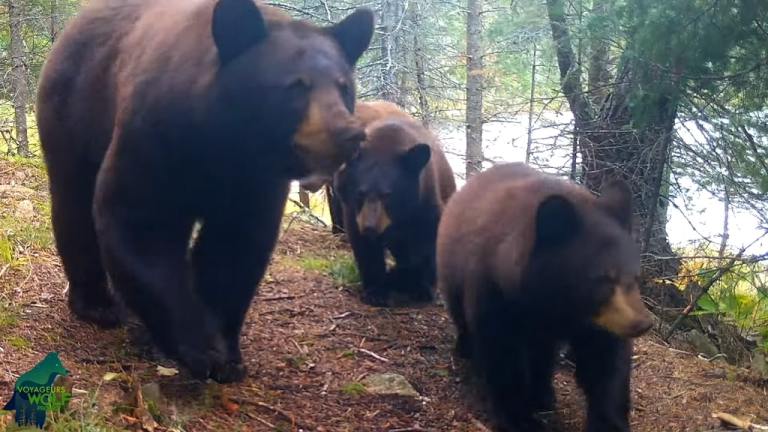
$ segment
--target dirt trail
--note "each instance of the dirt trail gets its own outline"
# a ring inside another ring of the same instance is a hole
[[[103,381],[104,374],[125,372],[135,384],[158,383],[167,401],[152,411],[160,421],[159,432],[169,427],[189,431],[283,431],[300,429],[318,431],[480,431],[486,420],[480,407],[471,402],[462,369],[450,356],[453,339],[451,324],[443,308],[437,305],[418,309],[376,309],[360,304],[352,287],[341,286],[324,270],[311,270],[316,262],[333,263],[349,257],[345,245],[323,230],[295,221],[283,234],[258,297],[252,307],[241,339],[249,375],[244,383],[224,387],[193,382],[184,374],[161,378],[156,371],[157,364],[174,368],[174,363],[154,361],[133,342],[129,330],[101,331],[73,319],[66,310],[65,280],[53,248],[31,246],[18,250],[15,265],[7,266],[0,260],[0,323],[0,400],[10,396],[14,380],[50,351],[58,351],[65,366],[72,371],[73,386],[90,394],[78,394],[72,409],[84,410],[81,419],[126,427],[137,415],[131,404],[132,386],[119,380]],[[670,349],[651,336],[638,340],[633,378],[633,431],[716,431],[719,425],[709,417],[713,411],[723,411],[764,424],[768,423],[768,396],[764,383],[755,382],[743,371],[701,360],[692,354]],[[11,167],[0,160],[0,186],[14,182],[35,192],[30,199],[19,192],[0,192],[0,222],[13,217],[20,200],[31,199],[38,211],[28,223],[47,230],[44,207],[46,185],[37,169]],[[560,368],[555,380],[558,396],[557,416],[561,429],[579,431],[583,416],[583,400],[566,365]],[[402,374],[423,397],[360,395],[358,382],[368,374],[388,372]],[[225,406],[218,395],[223,391],[230,402]]]

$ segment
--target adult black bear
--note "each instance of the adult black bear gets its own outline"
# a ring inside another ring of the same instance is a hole
[[[363,302],[374,305],[386,305],[391,303],[394,293],[405,296],[407,301],[423,302],[432,300],[435,280],[435,244],[438,223],[445,203],[456,189],[453,173],[435,136],[418,122],[392,104],[384,102],[358,103],[356,115],[366,127],[367,138],[357,156],[350,161],[337,173],[334,186],[341,199],[344,216],[344,224],[361,276],[363,288]],[[395,268],[388,273],[384,256],[387,249],[397,262]],[[364,116],[371,110],[379,113],[369,119]]]
[[[52,216],[57,247],[70,283],[69,306],[77,317],[106,327],[120,324],[114,298],[107,285],[107,273],[112,287],[145,324],[159,346],[190,369],[194,376],[226,382],[243,379],[244,373],[238,337],[247,310],[274,248],[290,180],[316,172],[330,175],[358,149],[365,133],[352,116],[355,100],[352,67],[370,43],[374,18],[369,10],[358,10],[336,25],[324,28],[293,20],[274,9],[246,0],[95,0],[88,3],[59,38],[45,66],[39,87],[38,120],[52,196]],[[202,223],[201,231],[188,258],[189,235],[196,220]]]
[[[587,432],[629,431],[631,338],[644,334],[651,326],[651,319],[641,300],[637,281],[640,271],[639,251],[630,234],[632,213],[630,191],[624,182],[612,183],[598,199],[584,188],[556,177],[540,173],[521,163],[497,166],[472,178],[447,204],[439,229],[437,248],[438,285],[444,296],[458,333],[456,352],[469,360],[489,394],[493,411],[501,425],[527,431],[538,427],[532,415],[535,411],[551,409],[554,402],[552,379],[557,345],[565,340],[571,344],[576,364],[576,377],[588,400]]]

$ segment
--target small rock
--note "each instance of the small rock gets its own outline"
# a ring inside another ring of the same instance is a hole
[[[419,394],[405,378],[401,375],[393,373],[384,373],[380,374],[373,374],[366,377],[362,382],[368,392],[375,394],[386,395],[397,395],[413,397],[419,397]]]
[[[711,358],[719,354],[719,349],[715,345],[708,337],[698,330],[691,330],[684,335],[686,341],[693,346],[696,350],[698,352],[705,355],[706,357]]]
[[[141,392],[145,402],[149,402],[154,403],[155,407],[160,407],[162,402],[162,398],[163,398],[159,384],[155,382],[145,384],[141,386]]]
[[[16,219],[29,220],[33,219],[35,214],[34,210],[34,206],[30,200],[22,200],[17,204],[14,215]]]
[[[768,380],[768,363],[765,354],[760,346],[756,350],[754,350],[751,362],[751,369],[761,377]]]

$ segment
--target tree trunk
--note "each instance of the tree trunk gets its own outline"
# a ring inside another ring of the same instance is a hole
[[[15,119],[17,150],[19,155],[25,157],[31,157],[28,142],[26,111],[28,100],[28,91],[26,71],[24,60],[23,31],[23,18],[19,0],[7,0],[7,5],[9,17],[10,31],[10,53],[12,62],[11,81],[13,94],[12,98],[15,112]]]
[[[536,78],[537,45],[534,41],[531,68],[530,91],[528,121],[527,140],[525,160],[526,164],[530,163],[530,159],[532,150],[532,139],[534,111],[534,102]]]
[[[588,81],[588,90],[592,104],[597,108],[601,106],[608,93],[610,81],[610,73],[608,67],[610,59],[609,56],[609,42],[607,37],[600,32],[604,29],[594,29],[590,34]],[[592,11],[592,16],[607,16],[609,12],[614,6],[614,0],[593,0]]]
[[[599,44],[591,45],[589,86],[593,93],[583,91],[580,71],[577,65],[565,12],[564,0],[547,0],[547,7],[560,75],[561,88],[568,102],[574,117],[575,128],[578,132],[578,146],[582,159],[584,185],[594,191],[599,191],[605,182],[617,178],[627,180],[633,191],[633,203],[637,222],[635,226],[644,252],[644,272],[649,277],[676,275],[677,265],[675,260],[654,258],[673,256],[665,228],[666,201],[664,181],[677,111],[677,98],[672,90],[651,109],[654,116],[641,125],[633,125],[629,102],[630,95],[642,84],[635,79],[633,70],[644,66],[627,60],[610,87],[606,85],[611,79],[607,75],[609,58],[608,51]],[[594,3],[605,14],[613,1],[601,0]],[[590,104],[587,95],[593,98],[594,105]]]
[[[422,17],[419,4],[415,3],[411,6],[411,23],[413,31],[413,37],[414,63],[419,110],[423,124],[429,128],[431,120],[429,102],[427,96],[427,87],[426,70],[425,66],[426,60],[423,44],[418,30],[422,22]]]
[[[468,0],[467,31],[467,77],[466,100],[466,179],[482,170],[483,152],[482,144],[483,108],[483,66],[481,36],[482,38],[482,24],[481,20],[482,6],[482,0]]]
[[[50,0],[50,37],[50,41],[52,45],[57,38],[60,28],[60,20],[59,13],[58,0]]]
[[[402,104],[400,92],[401,86],[399,69],[401,69],[399,64],[401,47],[400,48],[401,39],[399,35],[400,30],[399,25],[403,12],[403,2],[400,0],[383,0],[380,22],[381,38],[381,50],[380,73],[378,93],[380,98],[397,103]]]

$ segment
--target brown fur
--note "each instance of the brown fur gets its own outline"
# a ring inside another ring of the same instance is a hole
[[[363,300],[371,304],[390,305],[390,294],[399,289],[414,300],[431,300],[434,281],[434,253],[437,225],[444,206],[456,189],[453,174],[436,136],[421,124],[393,104],[385,102],[370,102],[357,104],[356,115],[366,127],[366,139],[361,146],[360,153],[337,172],[334,188],[340,198],[344,215],[344,224],[360,270],[364,289]],[[389,272],[385,270],[384,249],[389,250],[395,258],[396,268]]]
[[[361,101],[356,104],[355,111],[355,116],[361,123],[365,127],[366,127],[375,121],[387,118],[401,118],[410,120],[414,120],[411,116],[395,104],[388,101],[377,100],[373,101]]]
[[[418,143],[425,143],[429,145],[432,151],[430,160],[422,173],[421,182],[421,196],[433,201],[441,210],[456,190],[455,179],[451,168],[442,150],[441,144],[435,135],[418,122],[401,111],[394,113],[389,113],[384,116],[370,122],[366,127],[367,140],[360,146],[378,157],[387,158],[403,153]]]
[[[437,238],[438,286],[443,294],[457,329],[457,353],[468,358],[490,392],[493,411],[502,424],[512,424],[523,430],[536,430],[530,414],[537,409],[551,409],[554,401],[551,384],[557,342],[571,342],[577,358],[577,379],[587,394],[590,406],[587,431],[628,431],[629,383],[631,344],[628,339],[640,335],[650,328],[650,317],[640,298],[637,282],[640,267],[639,252],[631,236],[631,194],[624,184],[610,185],[599,199],[582,187],[554,176],[543,174],[523,164],[516,163],[497,166],[472,178],[450,201],[443,214]]]
[[[107,283],[141,319],[160,348],[189,368],[195,377],[229,381],[241,380],[245,373],[239,349],[240,328],[275,243],[290,181],[312,173],[330,175],[356,151],[365,133],[352,114],[355,98],[353,67],[366,48],[373,30],[373,13],[360,9],[334,26],[321,27],[294,20],[276,9],[248,0],[93,0],[72,20],[56,42],[42,71],[37,104],[38,125],[50,182],[53,225],[57,248],[70,284],[69,306],[78,317],[105,327],[120,325],[120,308]],[[199,237],[190,252],[189,237],[196,221],[203,221]]]

